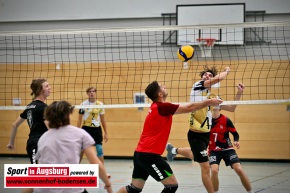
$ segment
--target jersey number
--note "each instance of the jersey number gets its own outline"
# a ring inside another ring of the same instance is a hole
[[[212,134],[216,137],[214,137],[214,142],[216,142],[217,141],[218,133],[214,133]]]
[[[206,122],[207,124],[207,126],[208,130],[210,126],[209,122],[209,118],[207,116],[201,125],[201,127],[202,129],[205,124]]]

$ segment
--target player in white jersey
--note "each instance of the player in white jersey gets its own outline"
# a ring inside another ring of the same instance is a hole
[[[207,149],[209,142],[211,124],[212,114],[212,107],[208,106],[200,110],[193,112],[189,114],[189,130],[187,135],[190,146],[191,151],[190,153],[189,148],[184,148],[189,154],[194,155],[193,159],[200,164],[201,170],[201,175],[202,181],[208,193],[214,193],[213,185],[212,185],[210,177],[210,168],[208,156]],[[194,102],[201,101],[211,98],[217,97],[215,94],[210,92],[212,85],[216,84],[225,79],[230,71],[230,67],[226,67],[224,71],[218,74],[214,65],[211,69],[205,66],[204,70],[200,73],[201,79],[200,81],[194,83],[190,95],[190,102]],[[172,161],[174,157],[177,153],[175,147],[174,150],[176,152],[172,152],[174,147],[169,143],[167,146],[167,151],[169,152],[167,157],[169,161]]]
[[[102,161],[103,165],[104,163],[104,156],[102,144],[104,140],[106,143],[108,140],[108,134],[107,127],[105,119],[105,109],[103,108],[84,108],[79,110],[79,116],[77,126],[83,129],[89,133],[93,138],[95,140],[95,144],[98,158]],[[88,97],[89,98],[80,105],[103,105],[103,103],[102,102],[97,100],[96,97],[96,88],[94,87],[90,87],[86,90]],[[104,131],[104,136],[103,133],[103,129]]]

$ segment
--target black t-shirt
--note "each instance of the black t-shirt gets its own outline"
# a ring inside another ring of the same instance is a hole
[[[20,114],[20,116],[22,119],[26,119],[30,129],[29,138],[29,139],[40,138],[44,132],[45,133],[47,130],[47,128],[44,122],[44,111],[47,106],[48,105],[39,100],[36,100],[27,105],[26,109]]]

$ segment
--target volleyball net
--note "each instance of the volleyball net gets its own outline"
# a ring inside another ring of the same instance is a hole
[[[67,100],[78,108],[80,103],[87,98],[86,89],[94,85],[97,89],[97,99],[103,102],[105,108],[116,108],[147,107],[152,102],[144,95],[144,91],[149,82],[156,80],[166,86],[169,93],[167,101],[178,103],[188,102],[192,84],[201,79],[199,74],[205,66],[216,66],[220,73],[225,67],[229,66],[231,70],[227,78],[213,87],[212,92],[216,93],[224,100],[224,104],[273,104],[290,102],[290,53],[290,21],[280,22],[248,23],[225,25],[181,26],[165,26],[130,28],[96,29],[45,31],[0,32],[0,110],[24,109],[26,105],[32,100],[30,86],[33,79],[45,77],[53,89],[47,103],[58,100]],[[195,57],[188,64],[188,68],[184,69],[183,64],[177,57],[176,52],[180,46],[192,44],[195,50]],[[196,40],[205,37],[217,37],[210,56],[202,54],[202,48]],[[233,101],[237,90],[236,85],[242,82],[246,87],[241,101]]]

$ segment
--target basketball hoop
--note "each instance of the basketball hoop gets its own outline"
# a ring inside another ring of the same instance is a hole
[[[198,38],[197,41],[199,44],[200,49],[202,54],[202,57],[212,57],[212,49],[216,41],[216,39],[212,38]]]

